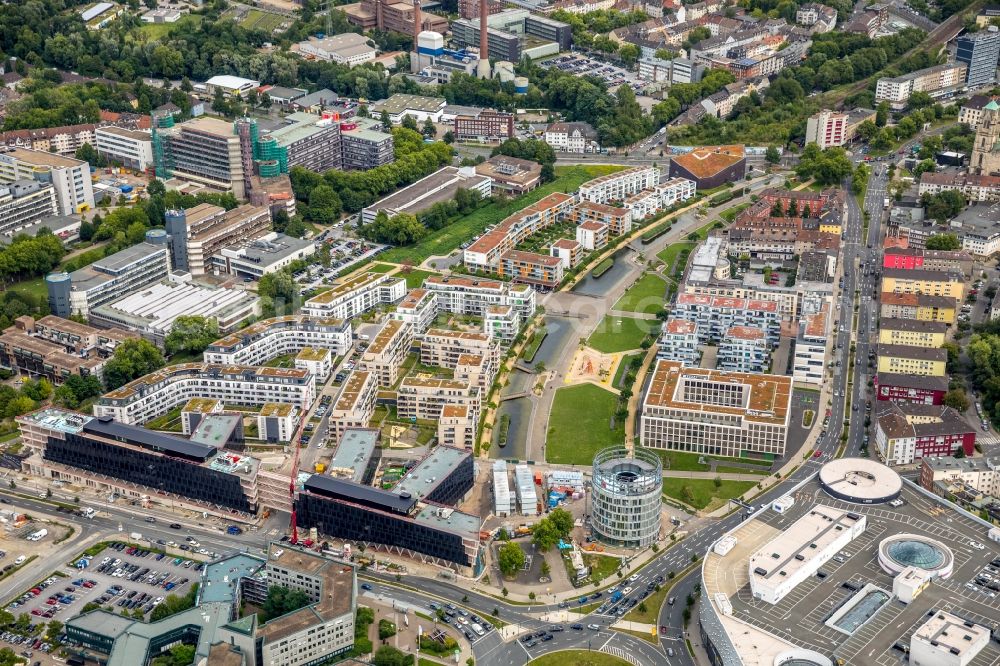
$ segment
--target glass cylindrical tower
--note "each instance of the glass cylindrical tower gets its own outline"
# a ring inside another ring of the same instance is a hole
[[[601,451],[594,457],[592,488],[592,528],[596,538],[611,545],[636,548],[650,545],[658,539],[661,523],[662,462],[654,452],[638,449],[631,455],[625,447],[613,447]]]

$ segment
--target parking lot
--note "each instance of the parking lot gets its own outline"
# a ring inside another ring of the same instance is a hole
[[[27,612],[34,620],[45,621],[55,618],[63,621],[80,613],[82,608],[89,603],[94,603],[118,613],[124,610],[137,617],[141,614],[145,619],[162,602],[167,594],[184,595],[190,590],[191,583],[198,581],[201,564],[187,559],[141,549],[116,541],[96,555],[82,557],[75,562],[76,572],[69,575],[59,573],[28,590],[6,608],[16,616]]]
[[[318,240],[322,245],[318,252],[329,252],[331,261],[328,268],[318,264],[297,272],[293,276],[296,282],[302,285],[303,290],[313,289],[330,282],[339,274],[358,264],[369,260],[387,248],[386,246],[366,241],[343,238],[329,238],[322,236]]]
[[[638,79],[637,75],[620,67],[581,55],[570,54],[560,56],[541,63],[543,67],[555,68],[577,75],[591,75],[602,79],[610,88],[622,85],[629,85],[638,95],[644,86]]]

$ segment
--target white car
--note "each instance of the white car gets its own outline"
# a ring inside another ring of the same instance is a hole
[[[975,541],[970,541],[969,544],[972,547],[976,549],[981,550],[985,549],[985,545],[979,542]]]

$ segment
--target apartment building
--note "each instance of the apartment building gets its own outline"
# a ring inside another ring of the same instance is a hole
[[[940,348],[944,344],[949,326],[943,322],[923,321],[914,319],[884,318],[879,321],[879,344],[904,345],[931,348]]]
[[[424,288],[417,288],[410,290],[390,315],[393,318],[410,324],[415,336],[422,336],[433,323],[438,313],[438,297],[436,293]]]
[[[489,376],[485,388],[488,388],[498,368],[500,359],[500,349],[498,341],[488,334],[432,328],[423,335],[420,344],[420,362],[424,365],[455,369],[464,356],[482,356],[484,372]]]
[[[933,195],[946,191],[958,191],[971,203],[992,203],[1000,201],[1000,176],[984,174],[976,174],[945,172],[924,172],[920,177],[918,193],[921,197],[925,194]]]
[[[502,256],[496,273],[502,277],[506,277],[517,283],[527,284],[539,289],[548,291],[556,289],[562,280],[564,275],[563,265],[559,257],[517,250],[510,250]]]
[[[455,140],[459,142],[494,143],[498,144],[514,136],[514,114],[486,110],[475,115],[457,115],[453,122],[453,129]]]
[[[818,32],[827,32],[832,31],[836,26],[837,18],[837,10],[821,4],[815,3],[808,3],[799,6],[796,12],[796,23],[806,26],[813,27]]]
[[[261,408],[257,416],[258,436],[262,440],[273,443],[282,442],[291,442],[294,438],[296,429],[299,424],[299,410],[293,405],[285,403],[265,403]],[[272,503],[267,506],[274,506]],[[267,503],[267,499],[262,498]]]
[[[376,379],[380,386],[390,387],[395,384],[413,341],[413,328],[407,323],[397,319],[390,319],[381,328],[362,355],[358,366],[360,370],[371,373]]]
[[[620,202],[646,189],[652,189],[659,185],[660,177],[660,170],[654,166],[647,167],[636,167],[627,169],[590,180],[580,186],[577,195],[580,201],[603,204],[608,204],[616,201]]]
[[[586,122],[560,122],[549,125],[546,129],[544,136],[544,141],[556,151],[580,154],[596,152],[600,150],[597,131]]]
[[[650,386],[642,402],[641,423],[642,443],[646,448],[685,451],[694,453],[737,457],[745,454],[784,455],[791,408],[792,381],[790,377],[762,374],[749,374],[685,367],[678,361],[656,360]]]
[[[718,346],[717,368],[726,371],[748,373],[756,373],[765,372],[770,366],[771,346],[767,339],[767,335],[763,329],[757,327],[743,326],[731,326]]]
[[[50,184],[54,190],[59,214],[68,216],[92,209],[95,203],[91,176],[88,163],[58,154],[20,148],[0,148],[0,185],[7,185],[18,181],[33,180]]]
[[[883,292],[880,297],[880,318],[896,318],[932,322],[940,322],[951,325],[955,323],[958,307],[955,299],[949,296],[940,296],[911,293],[895,293]]]
[[[473,271],[496,272],[500,266],[502,256],[515,249],[518,244],[536,232],[566,218],[571,212],[574,206],[574,199],[571,195],[555,192],[503,220],[492,230],[484,234],[464,250],[463,261],[466,267]]]
[[[878,79],[876,87],[875,104],[885,101],[889,103],[891,109],[899,111],[905,108],[910,96],[914,92],[925,92],[935,99],[949,96],[961,90],[966,84],[968,65],[962,61],[933,66],[897,77],[883,77]]]
[[[569,218],[578,225],[588,222],[596,222],[607,226],[610,235],[615,236],[626,234],[632,230],[632,211],[626,207],[618,207],[586,201],[582,201],[573,208]]]
[[[515,340],[520,332],[524,320],[519,309],[513,305],[493,305],[488,307],[483,317],[483,332],[499,341],[501,345],[508,346]]]
[[[987,104],[993,101],[991,97],[986,95],[972,95],[960,108],[957,122],[967,124],[973,131],[978,129],[983,117],[983,110]]]
[[[946,375],[947,353],[946,349],[886,344],[879,344],[877,354],[878,359],[877,368],[878,373],[911,374],[916,375],[942,377]]]
[[[210,271],[214,259],[224,249],[243,241],[269,234],[272,220],[269,207],[263,206],[243,205],[228,211],[220,206],[204,203],[189,209],[167,211],[165,215],[166,230],[170,237],[173,267],[197,275],[202,275]]]
[[[449,404],[442,408],[437,427],[437,436],[438,444],[470,450],[474,449],[477,427],[477,422],[472,417],[472,412],[468,405],[453,405]]]
[[[880,458],[888,465],[908,465],[926,456],[951,456],[960,447],[965,455],[972,456],[975,452],[976,428],[950,407],[901,402],[879,402],[876,417],[875,447]]]
[[[295,368],[304,370],[313,376],[318,386],[321,387],[329,377],[333,367],[331,354],[329,349],[314,347],[307,347],[300,350],[295,356],[294,363]]]
[[[841,113],[828,110],[822,110],[808,118],[805,139],[806,143],[815,143],[822,150],[831,147],[843,146],[849,139],[848,133],[849,115],[845,113]]]
[[[226,404],[257,406],[269,402],[292,404],[305,412],[315,400],[315,385],[313,377],[303,370],[248,366],[230,366],[205,363],[186,363],[166,367],[153,373],[148,374],[102,396],[94,407],[95,416],[110,416],[120,423],[143,424],[196,397],[216,399]]]
[[[710,341],[722,341],[732,326],[759,328],[764,331],[769,345],[777,345],[780,333],[781,319],[778,303],[773,301],[692,294],[678,294],[672,313],[674,318],[692,322],[697,325],[699,341],[703,344]]]
[[[53,153],[67,157],[73,157],[78,149],[85,144],[94,145],[95,140],[94,135],[98,125],[91,123],[32,129],[12,130],[0,133],[0,146],[29,149],[41,152]]]
[[[166,279],[170,271],[170,252],[162,230],[147,232],[147,239],[155,242],[146,242],[127,248],[71,273],[53,273],[46,276],[49,308],[53,314],[66,318],[72,315],[87,317],[92,309],[111,302],[147,286]]]
[[[582,246],[578,241],[570,239],[563,238],[555,241],[550,247],[550,256],[555,257],[559,259],[565,272],[577,265],[583,256],[583,251]]]
[[[883,268],[904,269],[908,270],[921,269],[948,272],[957,272],[968,277],[972,277],[974,262],[972,255],[964,251],[948,251],[893,247],[883,250]]]
[[[119,163],[131,170],[144,172],[154,166],[151,132],[142,130],[135,130],[114,126],[97,127],[94,132],[95,148],[99,155],[112,163]]]
[[[202,116],[171,127],[154,127],[152,136],[156,177],[162,180],[176,179],[180,181],[195,183],[214,190],[232,193],[238,200],[246,199],[249,194],[247,185],[251,174],[249,170],[250,164],[243,159],[252,152],[252,140],[249,123],[242,124],[243,134],[237,134],[232,123],[220,119]]]
[[[312,297],[303,304],[303,314],[323,318],[350,319],[366,311],[383,304],[391,304],[403,298],[406,293],[406,281],[401,278],[378,273],[367,272],[355,276],[336,285],[331,289]]]
[[[949,381],[947,376],[927,376],[878,372],[873,380],[878,401],[906,402],[929,405],[942,405],[945,394],[949,391]]]
[[[406,420],[412,419],[439,420],[444,406],[449,405],[467,407],[469,419],[478,424],[481,406],[480,402],[482,393],[480,387],[461,380],[433,378],[408,377],[404,377],[397,390],[397,413],[400,418]]]
[[[694,322],[675,318],[671,318],[666,321],[661,331],[658,343],[657,354],[657,359],[676,361],[685,366],[698,366],[701,354],[698,348],[699,343],[697,327]]]
[[[44,378],[54,385],[59,385],[72,375],[102,377],[104,365],[113,354],[115,348],[123,341],[137,336],[117,329],[103,330],[51,315],[46,316],[36,321],[33,317],[26,315],[16,318],[12,327],[5,329],[0,337],[0,367],[25,376]]]
[[[823,298],[811,305],[799,320],[797,334],[794,347],[793,368],[793,381],[820,386],[824,383],[827,360],[826,353],[832,325],[830,314],[830,298]]]
[[[58,213],[55,189],[50,185],[34,180],[19,180],[0,186],[0,234],[11,236],[21,231],[29,228]]]
[[[924,455],[921,461],[919,482],[922,487],[937,494],[943,494],[940,489],[947,488],[966,489],[992,497],[1000,497],[1000,461],[993,457],[969,457],[955,458],[951,453],[942,456]]]
[[[439,310],[456,314],[485,317],[490,307],[497,306],[511,306],[516,310],[523,322],[534,316],[536,305],[536,295],[534,289],[527,285],[506,283],[501,281],[453,275],[441,276],[434,275],[425,279],[424,288],[437,294]]]
[[[590,251],[599,250],[607,245],[610,235],[609,226],[605,223],[594,221],[585,221],[578,224],[576,231],[576,240],[584,249]]]
[[[352,428],[367,428],[374,413],[379,383],[375,374],[355,369],[348,377],[344,383],[340,393],[333,405],[327,422],[332,425],[330,431],[336,441],[340,441],[346,430]]]
[[[204,358],[206,363],[229,365],[262,365],[279,356],[294,354],[306,348],[329,349],[335,356],[343,356],[350,350],[352,343],[352,323],[346,320],[312,317],[304,315],[290,315],[262,320],[213,342],[205,349]]]
[[[946,271],[936,271],[924,269],[897,269],[885,268],[883,272],[881,290],[884,293],[911,294],[922,294],[936,296],[946,296],[960,302],[964,297],[964,291],[965,281],[961,273]]]

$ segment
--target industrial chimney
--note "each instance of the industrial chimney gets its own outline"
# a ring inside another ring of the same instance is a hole
[[[414,0],[414,16],[413,39],[413,49],[416,53],[418,49],[418,39],[419,35],[422,30],[421,0]]]
[[[480,16],[480,58],[477,67],[477,76],[481,79],[489,79],[491,76],[488,47],[488,19],[489,13],[488,4],[488,0],[480,0],[480,6],[479,10]]]

